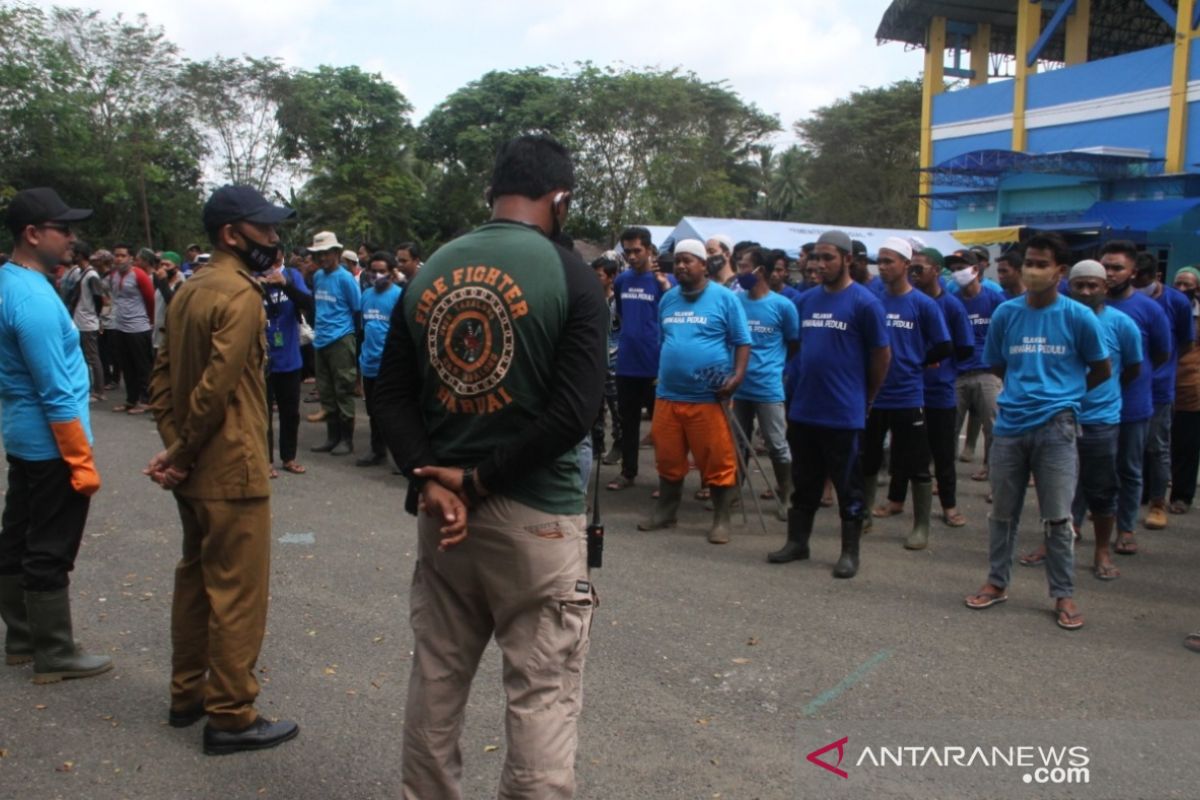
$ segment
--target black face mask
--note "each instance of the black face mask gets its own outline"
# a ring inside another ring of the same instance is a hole
[[[725,260],[723,256],[719,255],[708,256],[706,260],[707,269],[710,277],[715,276],[722,270],[725,264]]]
[[[249,245],[247,249],[233,247],[234,251],[245,264],[254,272],[258,273],[265,272],[273,268],[279,253],[279,245],[263,245],[243,235]]]
[[[1127,291],[1131,284],[1131,279],[1128,279],[1120,284],[1110,286],[1108,289],[1108,296],[1114,298],[1118,298],[1124,294]]]

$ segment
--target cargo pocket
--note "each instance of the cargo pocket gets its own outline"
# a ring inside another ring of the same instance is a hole
[[[526,674],[535,682],[534,676],[563,673],[564,690],[569,683],[577,685],[580,679],[588,646],[592,616],[599,601],[590,582],[580,581],[572,592],[549,599],[541,608],[535,640],[525,667]]]

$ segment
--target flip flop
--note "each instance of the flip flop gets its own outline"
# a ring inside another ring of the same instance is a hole
[[[1068,630],[1077,630],[1083,627],[1084,623],[1083,614],[1077,611],[1074,613],[1069,612],[1064,609],[1056,609],[1056,622],[1061,629]]]
[[[283,463],[282,468],[286,471],[293,474],[306,474],[306,468],[294,461]]]
[[[1114,551],[1119,554],[1126,555],[1135,555],[1138,551],[1138,544],[1132,534],[1124,534],[1118,537],[1118,541],[1114,546]]]
[[[886,505],[881,506],[877,506],[871,513],[873,517],[880,518],[902,515],[904,512],[903,508],[896,510]]]
[[[273,480],[278,478],[280,475],[278,471],[272,466],[269,473],[269,478]]]
[[[1189,509],[1189,505],[1179,500],[1171,501],[1168,511],[1172,514],[1179,515],[1186,514]]]
[[[1113,563],[1100,566],[1094,566],[1092,570],[1094,577],[1103,581],[1111,581],[1120,577],[1120,573],[1117,567]]]
[[[762,499],[773,499],[775,495],[773,490],[769,488],[760,493],[759,498]]]
[[[1183,646],[1188,649],[1194,652],[1200,653],[1200,631],[1188,635],[1184,640]]]
[[[1046,559],[1046,554],[1035,550],[1018,557],[1018,562],[1023,566],[1034,567],[1043,565]]]
[[[956,510],[953,515],[943,513],[942,518],[943,522],[949,527],[955,528],[964,527],[967,523],[966,517]]]
[[[994,594],[990,592],[981,591],[967,597],[964,601],[966,606],[972,609],[981,610],[1007,601],[1008,597],[1006,592],[999,594]],[[981,603],[977,598],[985,598]]]
[[[986,482],[989,478],[989,469],[983,469],[971,474],[970,476],[971,480],[979,482]]]
[[[127,413],[132,406],[125,404],[120,404],[120,405],[113,407],[112,410],[115,413]]]
[[[618,491],[634,486],[634,480],[624,475],[620,475],[608,483],[606,487],[608,491]]]
[[[708,487],[703,487],[694,494],[694,499],[702,501],[706,501],[711,499],[711,493]]]

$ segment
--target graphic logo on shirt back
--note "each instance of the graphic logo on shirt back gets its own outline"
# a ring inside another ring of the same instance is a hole
[[[513,363],[516,350],[515,321],[529,312],[519,285],[499,269],[479,266],[452,270],[449,276],[438,278],[421,294],[415,321],[426,326],[425,340],[429,361],[439,378],[438,399],[450,413],[490,414],[510,404],[513,400],[503,383]]]

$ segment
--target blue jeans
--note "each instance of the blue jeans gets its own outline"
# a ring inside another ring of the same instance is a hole
[[[1170,449],[1173,408],[1171,404],[1155,405],[1147,437],[1144,468],[1145,494],[1151,500],[1165,500],[1169,480],[1171,475],[1171,456]]]
[[[1079,475],[1072,507],[1072,515],[1075,526],[1081,528],[1087,511],[1091,511],[1095,516],[1110,517],[1116,513],[1118,488],[1116,461],[1120,426],[1116,424],[1082,425],[1077,444],[1079,459]]]
[[[1069,516],[1078,476],[1077,427],[1073,413],[1067,410],[1058,414],[1039,427],[1014,436],[993,436],[990,463],[990,478],[993,494],[993,505],[989,520],[989,584],[1003,589],[1009,585],[1016,548],[1020,517],[1030,474],[1034,476],[1047,551],[1046,570],[1051,598],[1069,598],[1073,595],[1074,543]]]
[[[1136,422],[1122,422],[1120,426],[1117,461],[1117,470],[1119,485],[1117,520],[1118,532],[1133,532],[1142,497],[1144,455],[1150,423],[1150,419]]]

